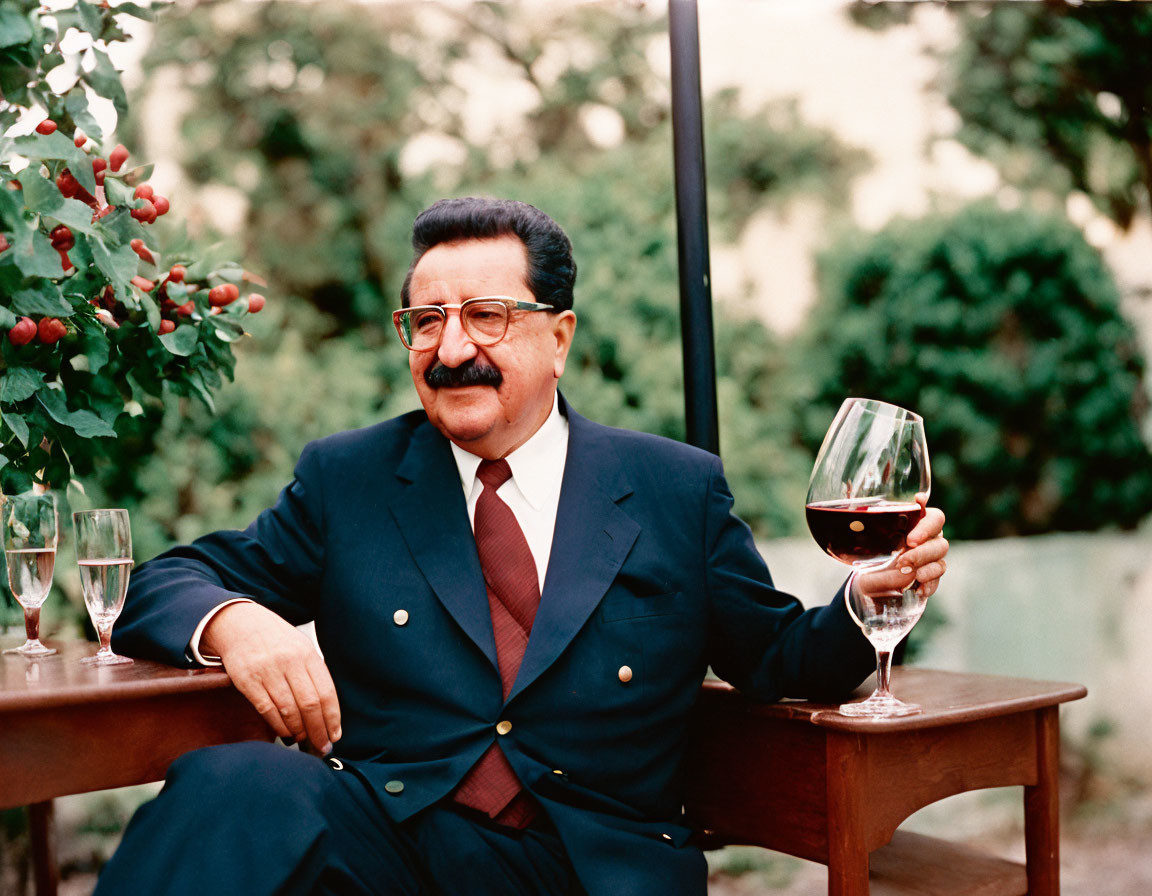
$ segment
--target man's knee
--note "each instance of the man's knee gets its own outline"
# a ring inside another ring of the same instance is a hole
[[[279,807],[300,807],[308,802],[318,805],[324,776],[328,774],[326,766],[316,757],[274,744],[256,741],[207,747],[182,755],[169,768],[164,789],[172,796],[193,801],[207,813],[226,811],[231,815],[240,807],[263,812]]]

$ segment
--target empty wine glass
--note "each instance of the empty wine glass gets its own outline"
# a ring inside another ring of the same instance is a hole
[[[903,587],[907,575],[894,568],[894,561],[906,547],[906,537],[923,516],[930,489],[930,470],[922,417],[910,411],[872,399],[850,398],[844,401],[825,437],[813,469],[805,512],[811,533],[820,546],[834,558],[853,567],[853,579],[844,591],[851,616],[877,651],[877,689],[866,701],[841,705],[840,711],[846,715],[878,717],[905,715],[918,712],[920,707],[897,700],[890,692],[891,655],[898,642],[910,631],[922,614],[926,599],[917,585]]]
[[[52,585],[57,544],[57,510],[54,496],[50,493],[29,493],[4,497],[2,506],[5,556],[10,590],[23,609],[27,641],[19,647],[8,649],[3,653],[15,653],[28,657],[41,657],[56,654],[56,650],[42,644],[39,639],[40,611]]]
[[[83,658],[80,662],[107,665],[134,662],[130,658],[113,654],[110,645],[112,628],[122,609],[133,563],[130,525],[127,511],[122,509],[98,509],[73,513],[77,555],[85,604],[100,639],[100,648],[95,656]]]

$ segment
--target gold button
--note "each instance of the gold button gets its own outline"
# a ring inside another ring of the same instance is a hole
[[[400,609],[394,612],[393,618],[394,622],[397,626],[403,626],[409,621],[409,615],[408,610]]]
[[[672,836],[666,833],[662,833],[661,836],[664,840],[671,842],[673,838],[672,837]]]
[[[497,733],[501,735],[507,735],[512,729],[512,723],[507,720],[501,720],[496,727]]]
[[[386,792],[392,795],[398,795],[403,792],[404,788],[403,782],[396,780],[391,780],[386,782],[385,787]]]
[[[633,671],[629,666],[625,665],[620,667],[618,674],[619,680],[624,683],[627,683],[631,681],[633,677]]]
[[[559,776],[563,776],[565,773],[560,769],[554,769],[552,774]]]

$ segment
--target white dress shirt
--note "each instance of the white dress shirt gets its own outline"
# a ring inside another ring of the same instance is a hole
[[[513,475],[498,489],[497,494],[511,509],[523,532],[537,568],[539,585],[542,592],[551,549],[568,444],[568,421],[558,410],[558,400],[554,397],[552,410],[544,423],[526,442],[506,457]],[[466,499],[470,526],[474,526],[475,505],[484,487],[476,475],[482,458],[450,443]],[[234,598],[214,607],[200,622],[189,642],[189,652],[196,661],[207,666],[221,666],[219,658],[200,654],[199,646],[203,632],[210,620],[223,608],[233,603],[252,602],[247,598]]]

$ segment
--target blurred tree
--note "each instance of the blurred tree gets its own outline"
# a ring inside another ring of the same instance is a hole
[[[994,162],[1008,182],[1026,189],[1039,188],[1064,194],[1073,189],[1087,194],[1102,213],[1126,230],[1136,216],[1152,214],[1152,21],[1152,6],[1142,3],[1046,1],[1033,3],[949,3],[960,29],[959,43],[942,58],[941,88],[962,120],[956,137],[970,149]],[[882,28],[908,22],[915,12],[915,4],[857,2],[850,8],[855,20],[869,27]]]
[[[856,235],[825,253],[820,262],[821,297],[808,338],[817,386],[797,407],[802,438],[815,449],[844,394],[867,394],[915,409],[926,417],[936,492],[954,538],[979,538],[1136,525],[1152,508],[1152,456],[1140,433],[1148,408],[1142,385],[1145,364],[1131,327],[1118,311],[1119,297],[1111,275],[1099,256],[1068,221],[1025,211],[1006,212],[980,203],[954,215],[899,222],[874,235]]]
[[[409,259],[409,227],[416,212],[443,195],[509,195],[538,205],[560,221],[572,237],[581,269],[577,300],[580,327],[563,388],[576,407],[604,422],[680,437],[683,417],[668,87],[651,60],[667,52],[664,19],[624,4],[558,5],[545,10],[509,3],[366,5],[189,3],[161,19],[144,65],[157,96],[139,108],[181,107],[179,151],[184,174],[195,187],[207,187],[205,230],[226,214],[220,184],[244,210],[243,246],[252,266],[269,274],[279,292],[265,315],[279,330],[241,348],[236,388],[220,399],[214,417],[189,408],[196,434],[166,438],[135,469],[128,499],[143,502],[156,528],[141,537],[141,554],[214,526],[242,524],[275,496],[304,441],[338,429],[364,425],[416,405],[404,352],[391,329],[390,316]],[[795,526],[807,460],[781,436],[787,419],[780,401],[782,353],[762,323],[718,307],[722,446],[740,511],[765,535]],[[754,212],[803,188],[835,204],[865,157],[805,123],[786,104],[742,114],[733,93],[708,103],[712,202],[726,220],[723,238],[734,239]],[[140,140],[163,139],[173,125],[148,112],[133,121]]]

